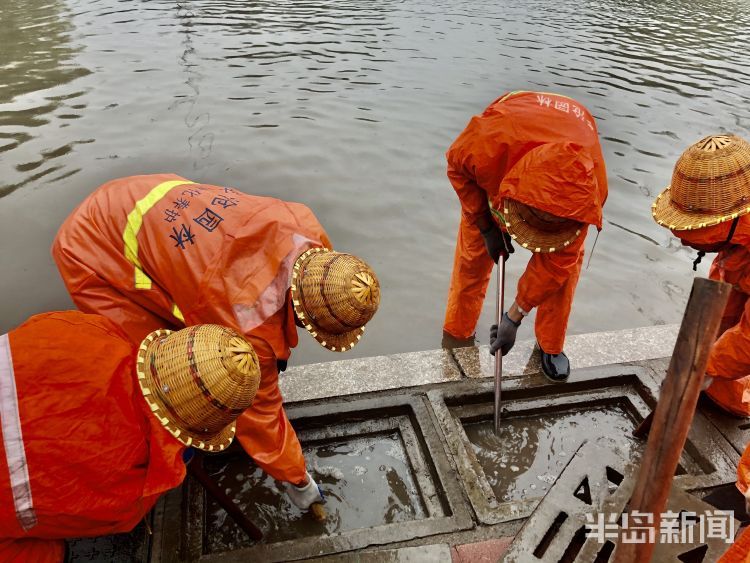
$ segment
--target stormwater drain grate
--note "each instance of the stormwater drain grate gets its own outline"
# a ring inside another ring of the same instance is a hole
[[[627,509],[627,504],[635,486],[636,465],[626,461],[627,453],[618,443],[600,439],[595,442],[586,442],[576,453],[557,481],[519,532],[503,558],[505,563],[605,563],[611,560],[621,540],[632,541],[640,539],[644,533]],[[652,561],[698,563],[715,561],[729,546],[708,524],[709,518],[736,530],[737,522],[723,516],[716,516],[713,507],[673,486],[665,511],[674,516],[673,525],[662,525],[662,530],[669,531],[670,540],[659,541]]]
[[[463,500],[456,474],[452,469],[433,426],[424,397],[397,396],[369,400],[332,402],[311,406],[292,407],[288,411],[302,443],[309,469],[326,494],[328,519],[323,523],[316,522],[309,513],[302,513],[288,501],[280,484],[252,465],[250,459],[240,452],[206,458],[205,468],[255,524],[264,531],[264,541],[255,545],[212,499],[205,498],[202,489],[189,482],[183,497],[183,518],[166,519],[163,535],[178,534],[182,539],[175,554],[161,552],[161,560],[237,561],[241,560],[282,561],[333,553],[466,529],[472,526],[469,510]]]
[[[463,384],[429,392],[429,396],[461,475],[464,486],[479,520],[488,525],[528,517],[583,442],[604,437],[612,439],[628,459],[640,459],[643,444],[628,439],[634,428],[649,412],[654,401],[647,386],[642,381],[640,368],[616,366],[577,371],[571,383],[560,385],[544,384],[536,378],[514,378],[504,382],[502,426],[497,437],[492,430],[492,382]],[[687,489],[706,488],[732,482],[735,478],[734,453],[730,445],[705,418],[699,415],[696,419],[677,472],[677,484]]]

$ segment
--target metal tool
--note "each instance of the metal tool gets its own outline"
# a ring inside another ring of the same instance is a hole
[[[494,433],[499,436],[499,431],[501,416],[501,388],[502,366],[502,352],[499,348],[495,353],[494,378]],[[505,271],[505,261],[503,256],[500,256],[497,267],[497,301],[495,321],[498,326],[498,332],[500,320],[504,310],[504,293]]]

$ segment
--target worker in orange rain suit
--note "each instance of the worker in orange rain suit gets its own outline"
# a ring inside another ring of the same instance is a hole
[[[718,339],[713,345],[706,370],[709,385],[706,394],[722,408],[738,416],[750,416],[750,214],[750,144],[735,135],[716,135],[704,138],[687,149],[676,163],[670,186],[658,196],[652,207],[652,214],[658,223],[670,229],[684,244],[699,250],[695,266],[706,252],[717,252],[709,273],[710,278],[732,284],[733,288],[722,318]]]
[[[252,347],[234,331],[213,325],[192,327],[171,335],[159,330],[148,337],[139,350],[109,318],[73,311],[36,315],[0,339],[0,562],[62,562],[67,538],[102,535],[130,531],[149,511],[162,493],[180,484],[185,476],[185,445],[218,451],[232,443],[236,413],[222,411],[203,397],[242,409],[250,404],[261,377]],[[216,370],[216,352],[207,363],[202,348],[222,346],[232,342],[235,350],[218,354],[230,359],[247,360],[241,368]],[[170,391],[161,392],[152,383],[158,379],[183,399],[172,403]],[[236,384],[225,390],[215,384],[230,377]],[[196,334],[195,354],[191,354],[186,343]],[[205,385],[201,389],[190,375],[195,371]]]
[[[512,253],[511,237],[534,253],[519,281],[515,302],[504,315],[498,332],[494,327],[492,339],[505,355],[512,347],[517,327],[532,308],[537,308],[535,331],[541,349],[543,372],[554,381],[565,381],[569,373],[569,362],[563,351],[566,328],[583,259],[586,228],[591,223],[601,230],[603,205],[607,196],[606,170],[593,117],[581,104],[565,96],[524,91],[507,93],[496,100],[479,116],[474,116],[447,152],[448,176],[461,202],[462,211],[444,327],[445,332],[455,338],[466,339],[474,334],[494,262],[502,255],[507,259],[506,247]]]
[[[302,509],[322,499],[317,486],[307,472],[300,444],[283,408],[277,377],[298,342],[295,321],[299,319],[319,343],[336,352],[351,348],[357,343],[379,303],[379,287],[376,277],[365,263],[350,255],[328,251],[332,243],[308,207],[271,198],[251,196],[231,188],[195,183],[172,174],[127,177],[104,184],[86,199],[63,224],[53,245],[53,255],[72,299],[82,311],[100,313],[117,322],[136,342],[156,327],[214,323],[233,328],[248,338],[261,360],[262,384],[252,407],[239,418],[237,437],[246,451],[264,471],[284,483],[291,500]],[[293,271],[297,281],[291,284]]]
[[[724,555],[719,559],[718,563],[746,563],[750,562],[750,527],[748,527],[737,537],[734,543]],[[750,516],[750,445],[749,443],[743,454],[738,467],[738,474],[737,487],[745,498],[746,514]]]

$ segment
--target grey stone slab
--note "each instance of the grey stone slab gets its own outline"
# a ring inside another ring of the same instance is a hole
[[[565,351],[571,362],[571,369],[579,369],[619,363],[629,363],[671,356],[680,325],[673,324],[568,336],[566,340]],[[503,372],[505,378],[540,372],[540,366],[538,349],[534,340],[518,341],[513,349],[503,360]],[[454,349],[454,356],[464,374],[469,377],[492,377],[494,372],[494,360],[489,352],[489,347],[485,346]]]
[[[390,355],[298,366],[289,369],[280,376],[280,387],[286,402],[293,402],[424,385],[461,380],[461,374],[448,351],[444,350],[428,351]]]
[[[352,563],[452,563],[450,548],[446,543],[414,547],[408,547],[397,549],[371,551],[353,552],[332,556],[305,560],[311,563],[339,563],[343,562]]]
[[[509,377],[539,373],[541,369],[538,351],[534,340],[526,340],[517,342],[513,349],[503,359],[503,377]],[[494,371],[494,360],[489,351],[489,346],[483,345],[478,347],[469,347],[453,349],[453,354],[464,375],[471,378],[493,377]]]

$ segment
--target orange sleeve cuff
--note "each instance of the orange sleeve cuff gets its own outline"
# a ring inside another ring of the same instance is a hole
[[[532,306],[529,302],[525,301],[521,294],[519,286],[519,291],[515,299],[517,307],[524,311],[527,315],[535,306],[535,305]]]

